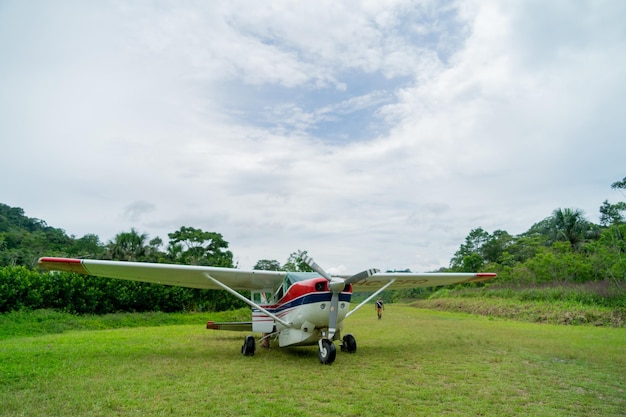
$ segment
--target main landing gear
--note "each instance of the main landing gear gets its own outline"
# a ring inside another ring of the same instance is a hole
[[[321,364],[329,365],[333,363],[336,357],[336,348],[333,342],[326,338],[322,338],[319,342],[318,356]],[[357,348],[356,341],[354,337],[350,334],[343,337],[341,345],[341,351],[349,353],[355,353]]]
[[[336,348],[333,342],[327,338],[321,338],[318,343],[318,357],[321,364],[330,365],[336,360]],[[357,348],[356,339],[350,334],[348,334],[343,337],[340,347],[342,352],[355,353]],[[250,335],[245,337],[245,339],[241,349],[242,354],[245,356],[254,356],[255,353],[256,343],[254,336]]]
[[[346,334],[343,338],[341,346],[341,351],[344,352],[351,353],[355,353],[357,349],[357,346],[355,338],[350,334]]]
[[[244,356],[254,356],[255,350],[255,341],[254,336],[248,335],[250,336],[246,336],[244,343],[242,347],[241,351]]]

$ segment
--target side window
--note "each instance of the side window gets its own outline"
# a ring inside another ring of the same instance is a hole
[[[276,301],[280,300],[287,291],[289,288],[291,284],[291,282],[288,277],[285,277],[285,278],[282,284],[276,293],[275,296]]]
[[[269,295],[271,295],[264,291],[252,291],[251,294],[252,298],[251,298],[255,303],[260,304],[267,304],[269,301]]]
[[[263,304],[267,303],[267,296],[265,292],[266,291],[252,291],[252,301],[253,301],[258,304]]]
[[[283,286],[281,286],[278,290],[275,296],[276,301],[280,300],[283,296],[284,292],[283,290]]]

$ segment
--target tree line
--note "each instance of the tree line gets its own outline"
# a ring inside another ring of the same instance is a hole
[[[474,272],[480,270],[489,270],[499,273],[499,282],[511,282],[521,284],[565,281],[581,283],[591,281],[608,280],[620,289],[624,286],[626,279],[626,202],[609,203],[606,199],[600,207],[600,224],[595,224],[587,220],[582,210],[570,208],[558,208],[548,217],[531,226],[529,230],[514,237],[502,229],[490,233],[479,227],[471,231],[450,262],[450,270]],[[614,189],[626,192],[626,178],[610,185]]]
[[[150,239],[148,235],[133,229],[118,234],[104,245],[96,234],[88,234],[79,238],[67,235],[64,230],[48,226],[45,221],[27,217],[22,209],[0,204],[0,312],[27,309],[51,308],[77,314],[99,314],[129,311],[133,312],[154,311],[172,312],[185,311],[219,311],[246,306],[243,302],[224,291],[195,289],[96,277],[89,277],[74,273],[58,272],[47,273],[37,269],[37,259],[42,256],[54,256],[129,261],[186,264],[234,268],[233,255],[228,248],[229,244],[221,234],[184,226],[168,235],[169,241],[165,248],[161,237]],[[260,260],[254,269],[303,271],[310,270],[300,257],[299,252],[293,252],[283,266],[275,260]]]
[[[120,233],[107,243],[102,243],[97,235],[89,234],[79,238],[67,235],[63,229],[51,227],[42,220],[27,217],[22,209],[0,204],[0,312],[26,308],[53,308],[76,313],[104,313],[122,311],[147,311],[220,310],[244,306],[241,301],[223,291],[203,290],[82,276],[70,273],[47,273],[37,270],[37,259],[42,256],[80,257],[128,261],[161,262],[234,268],[233,255],[228,248],[229,244],[221,234],[185,226],[169,234],[167,246],[160,237],[152,238],[134,229]],[[574,208],[559,208],[525,232],[514,236],[501,229],[490,233],[479,227],[471,231],[452,258],[448,267],[442,267],[439,271],[457,271],[474,272],[485,270],[499,273],[499,279],[490,285],[516,287],[560,283],[581,284],[600,281],[599,287],[613,294],[623,294],[626,286],[626,201],[611,203],[605,200],[599,208],[600,224],[595,224],[587,220],[583,212]],[[300,251],[295,251],[282,266],[277,260],[260,259],[253,268],[267,270],[311,271],[301,258]],[[400,293],[386,293],[387,298],[418,296],[431,290],[417,289]],[[611,184],[611,188],[626,194],[626,178]]]

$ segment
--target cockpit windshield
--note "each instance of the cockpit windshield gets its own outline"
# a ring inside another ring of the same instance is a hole
[[[298,282],[304,281],[312,278],[319,277],[319,274],[312,272],[287,272],[282,286],[278,289],[274,295],[274,300],[279,300],[287,291],[292,285]]]
[[[297,282],[299,282],[313,278],[319,277],[319,274],[312,272],[287,272],[286,277],[284,282],[288,287],[292,285]]]

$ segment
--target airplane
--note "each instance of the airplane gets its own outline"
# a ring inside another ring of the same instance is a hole
[[[46,257],[41,258],[37,261],[41,268],[51,271],[64,271],[88,275],[203,289],[220,289],[228,292],[249,305],[252,310],[252,322],[207,322],[207,329],[221,330],[244,331],[263,334],[259,340],[263,347],[269,347],[269,338],[278,339],[279,347],[317,345],[319,363],[330,365],[335,361],[336,355],[335,341],[340,341],[341,352],[354,353],[357,349],[356,340],[352,334],[341,336],[345,319],[385,290],[436,286],[485,281],[496,277],[496,273],[435,273],[381,272],[377,269],[369,269],[353,275],[329,275],[309,255],[301,254],[302,258],[314,272],[298,272],[255,270],[243,270],[231,268],[153,263]],[[253,335],[247,335],[240,352],[246,356],[254,356],[257,341]],[[351,310],[350,303],[353,291],[372,294]],[[250,291],[249,299],[237,291]]]

